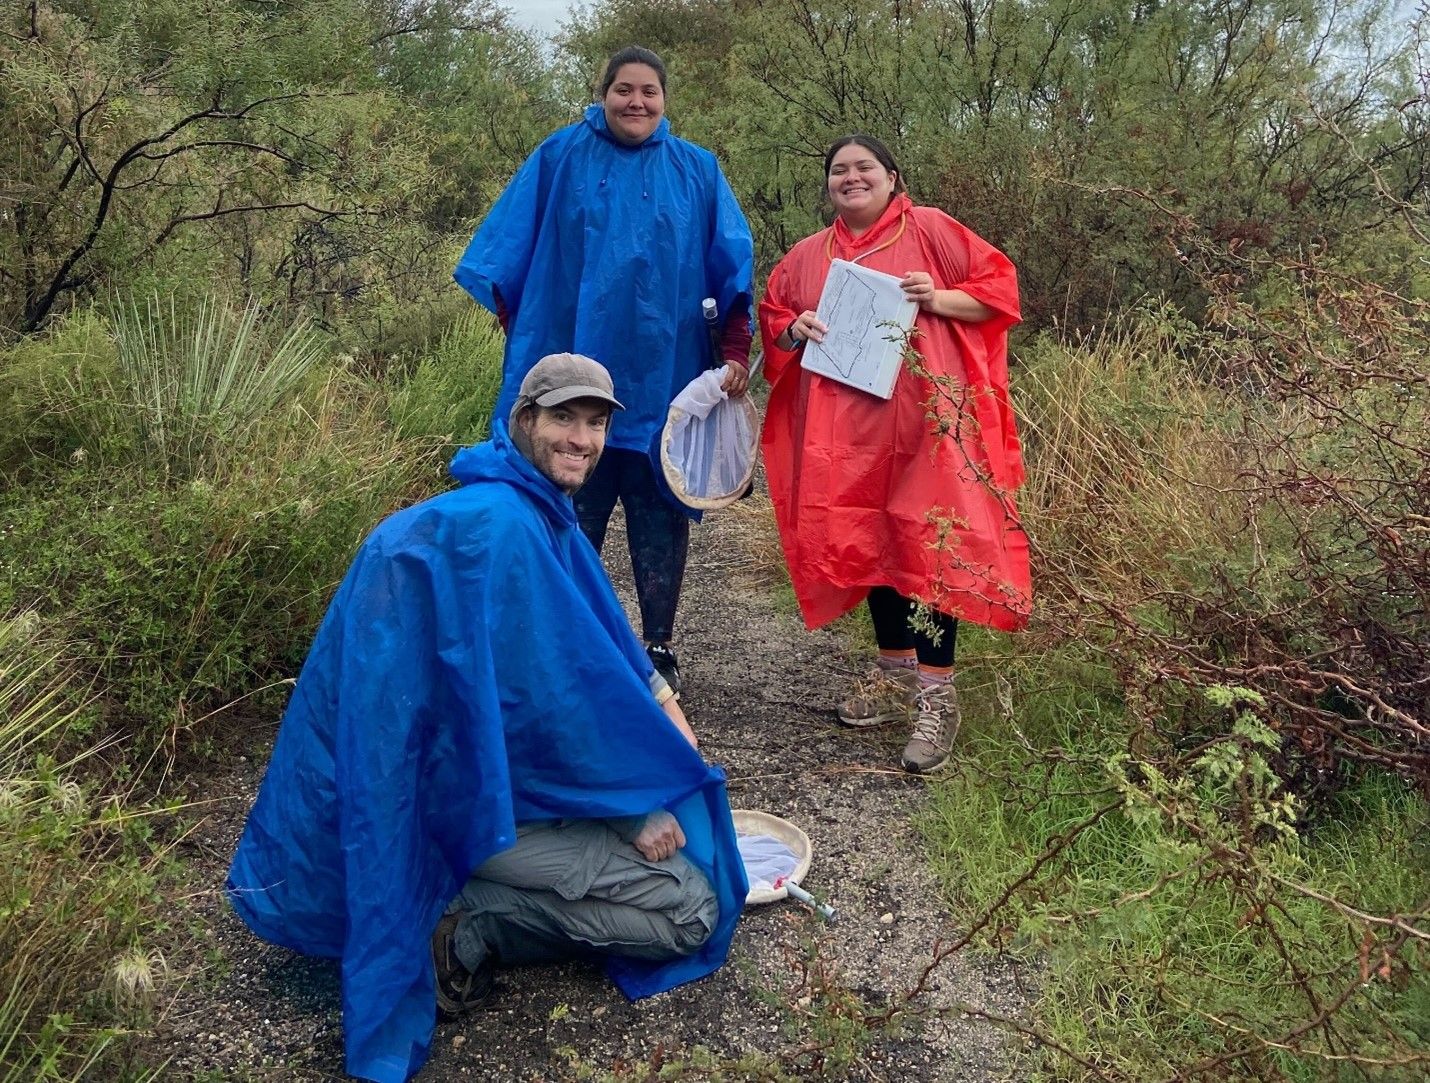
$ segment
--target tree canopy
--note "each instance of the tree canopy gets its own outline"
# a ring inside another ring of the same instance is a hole
[[[1186,4],[1019,0],[605,0],[576,11],[551,49],[490,0],[220,0],[198,7],[173,0],[34,0],[7,8],[0,39],[0,120],[11,135],[0,148],[0,323],[10,335],[31,333],[75,303],[121,285],[202,283],[309,310],[328,325],[381,323],[382,315],[440,296],[454,250],[534,144],[588,102],[606,56],[633,41],[660,51],[670,68],[669,115],[677,131],[718,153],[755,229],[762,268],[820,222],[823,148],[847,131],[868,131],[890,144],[917,199],[942,207],[1007,249],[1021,267],[1029,326],[1093,327],[1151,291],[1171,296],[1194,314],[1201,299],[1171,238],[1176,222],[1193,221],[1236,250],[1280,255],[1328,247],[1407,279],[1418,271],[1405,246],[1425,231],[1427,45],[1380,0],[1200,0]]]

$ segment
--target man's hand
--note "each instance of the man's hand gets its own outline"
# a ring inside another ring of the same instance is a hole
[[[678,822],[672,814],[664,810],[658,810],[648,815],[644,825],[632,844],[649,861],[662,861],[674,855],[686,843],[686,838]]]
[[[698,749],[699,743],[697,738],[685,717],[677,699],[673,696],[662,703],[662,708],[693,747]]]

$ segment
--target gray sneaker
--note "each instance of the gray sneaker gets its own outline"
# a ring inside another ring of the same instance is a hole
[[[944,765],[948,758],[952,742],[960,726],[960,713],[955,688],[951,682],[920,689],[916,696],[918,711],[911,738],[903,750],[901,762],[906,771],[919,774],[931,772]]]
[[[843,725],[854,727],[867,727],[907,718],[912,715],[919,684],[917,671],[913,669],[891,669],[877,668],[857,684],[851,696],[838,706],[838,718]]]

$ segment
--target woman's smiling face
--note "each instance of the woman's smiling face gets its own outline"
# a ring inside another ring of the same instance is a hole
[[[850,143],[839,150],[831,161],[827,180],[829,197],[836,211],[846,223],[857,227],[871,225],[888,205],[895,189],[897,174],[885,168],[871,150],[857,143]]]
[[[655,69],[644,63],[633,62],[621,65],[602,101],[608,128],[617,140],[626,145],[638,145],[646,140],[656,129],[664,113],[665,95],[659,76]]]

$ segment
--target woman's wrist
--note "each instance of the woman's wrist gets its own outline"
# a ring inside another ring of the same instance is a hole
[[[785,348],[792,351],[802,346],[805,340],[797,334],[795,329],[798,319],[794,320],[786,328],[782,336],[789,345]]]

